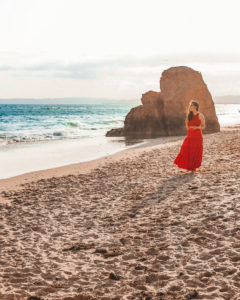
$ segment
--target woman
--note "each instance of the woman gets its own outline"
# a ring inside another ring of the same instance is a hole
[[[179,153],[173,162],[179,167],[193,172],[201,166],[203,151],[203,142],[202,129],[205,129],[205,119],[203,114],[199,112],[199,103],[196,101],[191,101],[188,109],[187,114],[185,121],[186,128],[188,129],[187,133],[187,137],[185,138],[183,142]]]

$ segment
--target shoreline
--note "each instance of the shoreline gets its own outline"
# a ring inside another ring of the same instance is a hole
[[[107,157],[92,161],[30,174],[10,179],[1,193],[0,205],[1,211],[0,226],[2,231],[0,249],[3,254],[0,260],[0,298],[22,300],[32,296],[42,300],[111,299],[139,299],[143,297],[151,299],[239,299],[240,295],[240,274],[237,267],[240,261],[240,224],[239,220],[240,206],[239,190],[240,158],[239,148],[240,140],[240,125],[223,129],[219,132],[204,135],[204,149],[202,166],[194,173],[184,172],[172,163],[185,136],[167,137],[161,145],[157,139],[147,145],[141,145],[137,148],[127,149]]]
[[[141,142],[128,148],[123,149],[111,154],[108,154],[95,159],[85,161],[77,163],[74,163],[52,168],[30,172],[7,178],[0,179],[0,194],[3,190],[10,189],[15,189],[19,188],[23,184],[42,179],[45,179],[53,177],[60,177],[70,175],[87,174],[92,170],[99,167],[103,166],[107,162],[111,162],[123,159],[129,157],[129,158],[141,153],[149,148],[161,145],[167,146],[171,143],[178,142],[182,140],[185,136],[175,136],[171,137],[164,137],[149,139],[145,140],[145,142]],[[0,198],[1,201],[1,195]]]
[[[162,137],[150,139],[145,139],[137,145],[137,144],[110,154],[105,155],[98,158],[80,162],[76,163],[72,163],[56,167],[53,167],[45,169],[28,172],[14,176],[0,179],[0,193],[4,190],[20,188],[21,185],[33,181],[55,177],[60,177],[70,175],[87,174],[92,170],[99,167],[103,166],[107,162],[112,162],[137,155],[142,153],[146,150],[163,145],[163,147],[167,147],[171,144],[176,145],[182,142],[186,136],[169,136],[165,137]],[[232,130],[240,128],[240,124],[236,124],[232,125],[225,125],[220,127],[220,132],[226,130]],[[219,134],[217,133],[210,133],[213,134]],[[1,201],[1,194],[0,199]]]
[[[0,163],[1,167],[0,172],[0,180],[10,178],[27,173],[53,168],[55,168],[100,158],[106,155],[116,153],[121,150],[133,147],[137,144],[144,143],[144,140],[136,139],[129,140],[124,138],[118,137],[120,138],[112,137],[108,138],[100,135],[100,136],[89,137],[82,139],[57,140],[47,141],[27,142],[7,145],[0,150]],[[27,157],[27,160],[23,160],[23,157]]]

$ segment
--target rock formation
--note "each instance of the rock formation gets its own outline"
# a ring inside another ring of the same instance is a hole
[[[153,91],[149,91],[143,94],[141,99],[142,105],[134,107],[129,111],[125,118],[123,128],[116,128],[112,129],[106,133],[106,136],[125,136],[131,138],[151,138],[163,136],[173,136],[186,135],[187,130],[185,126],[186,111],[187,111],[190,100],[195,100],[199,102],[199,111],[202,112],[205,117],[206,128],[201,132],[206,133],[211,133],[220,131],[220,126],[216,114],[214,103],[211,95],[206,85],[203,80],[201,73],[185,66],[181,66],[177,67],[172,67],[164,71],[160,79],[160,92]]]

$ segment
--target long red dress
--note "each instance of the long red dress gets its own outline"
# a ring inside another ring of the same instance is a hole
[[[203,151],[203,138],[201,129],[188,128],[187,135],[183,142],[179,153],[175,159],[174,162],[179,168],[181,168],[189,170],[194,170],[195,172],[195,169],[200,167],[201,166]],[[199,113],[198,113],[193,116],[193,117],[188,123],[189,126],[200,126],[201,122],[199,118]]]

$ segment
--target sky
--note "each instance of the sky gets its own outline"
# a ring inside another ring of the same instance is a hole
[[[142,94],[149,90],[160,91],[159,81],[163,70],[175,66],[185,65],[201,72],[204,80],[213,96],[240,95],[240,36],[238,32],[240,25],[239,11],[240,7],[240,0],[100,0],[0,0],[0,98],[47,98],[70,97],[91,97],[111,99],[140,99]]]

